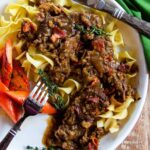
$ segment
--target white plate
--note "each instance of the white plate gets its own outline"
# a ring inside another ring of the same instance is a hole
[[[140,40],[139,35],[136,30],[133,29],[127,25],[120,22],[119,21],[118,25],[123,35],[126,44],[131,50],[135,51],[139,67],[139,71],[138,90],[139,91],[141,98],[142,96],[141,100],[136,103],[133,111],[127,121],[125,125],[123,125],[119,132],[115,134],[109,134],[102,139],[100,143],[99,149],[102,150],[114,150],[128,135],[136,123],[141,113],[146,97],[148,86],[148,75],[147,71],[144,57],[143,50]],[[21,130],[16,136],[8,148],[8,150],[25,150],[25,146],[29,145],[34,146],[42,147],[42,137],[47,125],[47,120],[48,116],[44,115],[38,115],[33,117],[29,117],[24,123],[21,128]],[[5,135],[12,125],[12,123],[7,117],[2,114],[4,114],[1,110],[0,113],[0,140],[2,140]],[[4,0],[6,1],[1,1],[0,10],[2,11],[5,5],[11,2],[13,2],[13,0]],[[114,1],[112,1],[115,5],[121,9],[123,9]]]

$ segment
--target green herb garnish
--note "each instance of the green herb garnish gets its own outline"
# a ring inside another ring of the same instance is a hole
[[[64,103],[63,98],[59,95],[57,95],[57,103],[52,104],[54,105],[56,109],[59,109],[64,107]]]
[[[96,35],[101,35],[110,36],[110,34],[106,32],[102,29],[95,27],[97,26],[92,26],[90,32],[90,33],[94,33]]]
[[[78,24],[75,24],[75,29],[79,30],[81,33],[96,34],[94,35],[100,36],[104,36],[102,35],[109,36],[110,36],[110,34],[106,32],[102,29],[95,27],[97,26],[92,26],[89,30],[82,25]]]
[[[45,82],[45,84],[48,88],[48,92],[50,96],[52,96],[57,92],[58,86],[51,81],[49,79],[46,73],[45,73],[40,69],[38,73],[40,75],[41,79],[43,82],[44,84]]]
[[[50,100],[50,102],[56,109],[61,110],[64,106],[64,102],[63,98],[59,95],[58,94],[58,86],[48,78],[47,74],[40,69],[38,73],[40,76],[43,83],[45,83],[45,84],[48,88],[48,93],[50,97],[51,102]],[[53,99],[55,100],[52,100]]]
[[[46,147],[41,148],[29,146],[26,146],[26,149],[29,150],[62,150],[62,149],[57,147],[53,147],[45,148]]]
[[[87,31],[83,25],[75,24],[75,29],[76,29],[83,33],[86,33]]]
[[[44,148],[41,149],[37,147],[27,146],[26,145],[26,149],[29,150],[46,150],[46,148],[42,149]]]

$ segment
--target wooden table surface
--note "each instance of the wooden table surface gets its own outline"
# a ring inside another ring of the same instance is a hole
[[[134,128],[130,134],[126,139],[117,149],[118,150],[150,150],[150,80],[149,83],[149,88],[148,90],[146,102],[141,115],[137,123]]]

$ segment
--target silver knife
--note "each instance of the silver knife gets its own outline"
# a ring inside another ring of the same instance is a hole
[[[133,16],[128,14],[124,11],[118,8],[110,3],[105,1],[106,0],[72,0],[83,5],[85,5],[89,7],[94,8],[99,10],[104,11],[108,13],[114,17],[130,25],[136,29],[140,32],[144,34],[150,38],[150,23],[141,19],[139,19]]]

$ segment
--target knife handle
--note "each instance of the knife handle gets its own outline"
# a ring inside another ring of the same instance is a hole
[[[123,11],[118,8],[115,7],[107,3],[106,3],[103,9],[105,11],[112,15],[116,18],[130,25],[138,30],[139,32],[144,34],[148,36],[149,38],[150,36],[150,23],[132,16],[133,15],[130,15]]]

